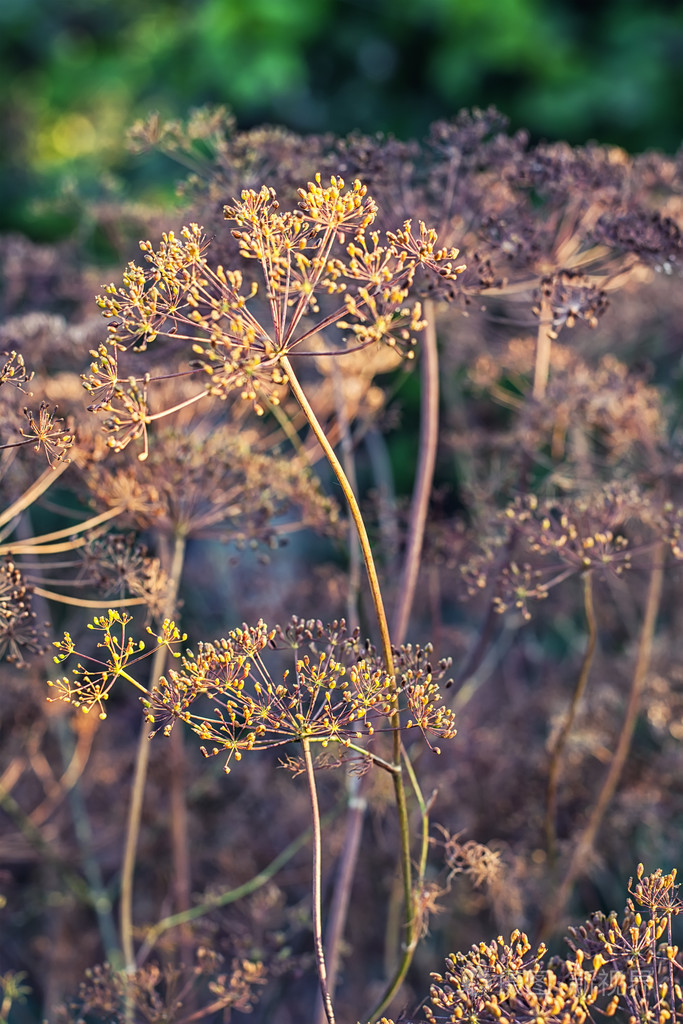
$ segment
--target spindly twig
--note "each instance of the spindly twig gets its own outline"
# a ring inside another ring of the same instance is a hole
[[[556,860],[556,829],[557,791],[561,758],[580,703],[585,691],[597,643],[597,627],[593,597],[592,574],[588,572],[583,575],[584,595],[584,607],[588,631],[588,639],[579,675],[572,699],[552,748],[548,776],[545,825],[547,855],[551,864]]]
[[[637,654],[625,716],[612,760],[587,824],[574,847],[567,869],[550,905],[543,917],[540,928],[542,935],[550,934],[563,913],[575,881],[581,873],[593,847],[598,830],[618,785],[631,744],[643,688],[649,668],[664,579],[664,563],[665,543],[661,541],[655,546]]]

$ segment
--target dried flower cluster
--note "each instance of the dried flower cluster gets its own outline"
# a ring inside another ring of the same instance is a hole
[[[415,236],[409,219],[381,245],[379,232],[366,233],[377,214],[377,206],[358,179],[347,191],[342,178],[331,176],[329,186],[322,186],[320,174],[299,191],[299,209],[281,211],[274,188],[244,190],[240,201],[225,207],[225,218],[238,226],[233,231],[242,259],[256,262],[264,278],[267,322],[251,311],[250,304],[259,290],[255,280],[248,284],[242,271],[211,265],[207,256],[209,241],[197,223],[183,228],[180,237],[165,233],[158,251],[148,241],[141,244],[149,270],[130,263],[121,288],[111,284],[97,302],[111,322],[108,347],[93,353],[95,358],[85,384],[94,399],[91,409],[103,409],[111,414],[106,422],[111,446],[121,451],[133,438],[144,438],[143,458],[148,457],[147,427],[163,413],[150,414],[148,396],[151,377],[119,379],[117,354],[132,345],[142,352],[159,337],[186,343],[194,354],[188,372],[200,372],[210,379],[188,402],[199,400],[204,393],[223,398],[236,391],[261,415],[271,403],[278,404],[280,388],[288,381],[283,360],[310,337],[335,325],[353,337],[357,348],[383,342],[409,355],[423,326],[420,303],[407,300],[417,268],[427,268],[452,281],[466,268],[453,265],[458,250],[437,248],[437,233],[421,223]],[[321,311],[322,296],[329,297],[331,310]]]

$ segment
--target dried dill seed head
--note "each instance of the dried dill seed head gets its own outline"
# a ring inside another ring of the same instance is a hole
[[[492,606],[498,612],[517,611],[528,622],[533,602],[546,599],[550,591],[572,576],[593,571],[600,578],[611,575],[619,578],[631,566],[635,555],[641,555],[646,563],[651,545],[659,538],[666,540],[677,555],[681,516],[672,505],[632,484],[602,486],[586,494],[541,499],[534,494],[518,497],[501,512],[490,516],[488,523],[482,522],[471,551],[459,564],[459,577],[469,598],[492,587]]]
[[[611,209],[602,214],[595,226],[594,233],[597,242],[608,245],[627,254],[633,254],[641,261],[666,274],[671,274],[679,268],[683,249],[683,235],[679,226],[672,218],[663,216],[657,211]]]
[[[36,453],[43,452],[50,466],[66,460],[75,440],[73,423],[70,418],[68,423],[58,417],[56,408],[51,411],[48,401],[41,401],[37,415],[28,407],[23,408],[23,422],[14,401],[16,395],[12,388],[1,386],[8,383],[21,392],[25,392],[26,385],[33,380],[34,374],[28,371],[21,356],[14,352],[6,356],[4,367],[0,369],[0,407],[2,411],[3,436],[0,448],[10,453],[8,463],[12,461],[17,449],[30,446]]]
[[[143,598],[151,614],[157,614],[163,605],[164,596],[168,592],[169,582],[167,575],[163,572],[159,559],[151,556],[145,547],[137,543],[133,534],[107,534],[89,541],[79,552],[82,565],[78,579],[93,585],[104,598],[113,597],[121,598],[128,595]]]
[[[543,964],[546,948],[542,945],[534,952],[526,935],[515,930],[507,943],[502,937],[488,944],[483,942],[466,953],[453,954],[446,960],[446,970],[441,974],[434,974],[429,998],[431,1004],[425,1007],[425,1017],[429,1024],[453,1024],[464,1019],[476,1020],[486,1024],[496,1024],[502,1020],[542,1022],[546,1024],[559,1024],[570,1019],[580,1024],[590,1019],[590,1008],[598,998],[598,988],[593,985],[591,972],[582,968],[579,963],[565,963],[565,978]]]
[[[144,693],[143,703],[153,734],[161,729],[167,736],[179,720],[201,738],[204,756],[226,755],[225,772],[233,758],[239,762],[244,753],[302,740],[325,749],[332,743],[343,759],[377,761],[388,768],[369,748],[376,730],[385,731],[395,716],[397,701],[406,708],[405,729],[418,728],[431,750],[430,735],[446,740],[455,735],[453,712],[443,704],[437,679],[447,670],[448,662],[441,662],[433,674],[428,658],[432,651],[402,648],[403,666],[399,690],[370,645],[360,643],[357,632],[347,635],[343,621],[324,625],[316,620],[294,620],[286,627],[269,628],[261,619],[254,627],[246,624],[213,643],[200,642],[194,652],[174,650],[187,639],[170,620],[165,620],[160,631],[146,630],[178,660],[177,667],[170,667],[150,692],[131,675],[135,665],[149,656],[144,643],[130,635],[131,616],[110,609],[108,615],[96,617],[89,627],[101,636],[97,648],[111,652],[108,662],[80,652],[69,632],[54,645],[59,652],[54,661],[60,665],[77,653],[82,659],[71,674],[49,682],[55,696],[49,699],[70,703],[86,712],[97,707],[101,718],[106,717],[105,705],[115,681],[122,675]],[[278,647],[294,651],[293,664],[277,682],[268,665]]]
[[[635,487],[621,488],[613,484],[591,495],[565,499],[539,501],[535,496],[518,499],[506,509],[504,514],[524,538],[528,550],[536,554],[553,555],[576,571],[595,569],[599,571],[610,571],[617,575],[630,565],[631,555],[627,529],[633,523],[649,523],[653,506],[650,498]]]
[[[593,914],[582,926],[569,928],[568,944],[575,954],[577,961],[593,968],[603,999],[607,1002],[606,1013],[610,1017],[619,1011],[626,1011],[632,1020],[675,1020],[683,1007],[683,995],[680,984],[681,963],[678,948],[672,942],[671,919],[683,910],[676,882],[676,871],[666,874],[659,870],[646,877],[642,863],[638,867],[636,884],[629,882],[629,891],[633,898],[628,900],[622,918],[615,911],[608,916],[601,912]]]
[[[21,391],[26,392],[26,387],[31,381],[34,375],[31,371],[28,370],[25,364],[23,356],[15,351],[0,353],[0,359],[4,358],[4,363],[0,369],[0,386],[9,382]]]
[[[159,964],[152,962],[138,968],[126,979],[108,963],[89,968],[75,995],[69,998],[57,1011],[58,1024],[76,1024],[85,1019],[101,1024],[124,1016],[129,1000],[136,1018],[173,1024],[185,1020],[187,999],[191,999],[198,1015],[210,1015],[220,1010],[228,1017],[232,1010],[244,1013],[251,1012],[258,1001],[260,988],[266,984],[269,972],[260,960],[236,957],[227,962],[221,954],[194,940],[193,963],[177,967],[171,963]]]
[[[37,420],[29,409],[25,407],[24,411],[28,424],[28,431],[21,430],[22,436],[36,442],[33,446],[35,452],[44,451],[48,462],[51,466],[67,458],[67,453],[74,443],[74,434],[65,428],[63,420],[56,417],[56,410],[51,413],[47,402],[42,402],[40,406]]]
[[[163,424],[156,428],[148,459],[141,464],[127,450],[92,464],[87,474],[88,485],[98,506],[106,508],[121,508],[121,522],[134,524],[139,529],[151,528],[169,534],[181,533],[189,537],[212,537],[242,545],[253,542],[276,548],[282,536],[299,529],[310,528],[334,535],[340,527],[337,505],[323,494],[315,474],[302,458],[295,455],[283,459],[266,429],[236,421],[195,415],[189,432],[182,420],[176,425]]]
[[[145,442],[141,458],[148,458],[148,434],[151,423],[173,410],[151,412],[150,389],[156,374],[123,378],[122,353],[131,347],[142,353],[163,337],[174,351],[181,342],[192,357],[188,373],[197,377],[198,390],[186,403],[198,402],[203,393],[222,398],[237,394],[261,416],[269,405],[279,404],[287,382],[282,360],[318,332],[336,325],[347,337],[333,346],[339,353],[381,342],[409,357],[424,323],[420,304],[408,296],[418,270],[453,281],[465,268],[454,264],[458,251],[438,245],[436,231],[420,222],[415,231],[410,220],[381,240],[379,232],[368,232],[378,208],[358,179],[347,189],[342,178],[333,175],[326,186],[319,175],[298,191],[298,208],[282,210],[273,188],[247,189],[225,210],[247,270],[252,261],[264,272],[267,303],[260,298],[257,280],[248,283],[241,269],[228,270],[209,261],[207,236],[197,224],[163,235],[158,250],[146,241],[140,242],[148,269],[130,263],[121,287],[111,284],[97,301],[110,323],[108,345],[97,350],[84,384],[94,399],[92,407],[109,414],[105,424],[113,448],[121,450],[138,437]]]
[[[561,271],[551,276],[547,276],[542,279],[535,299],[536,303],[532,311],[541,318],[549,314],[554,332],[558,332],[564,326],[573,327],[580,319],[593,328],[597,327],[599,316],[603,314],[607,307],[607,299],[604,291],[594,285],[587,276],[578,272]]]
[[[31,598],[32,588],[27,585],[20,570],[9,558],[0,564],[0,658],[5,657],[7,661],[20,665],[25,665],[24,653],[37,654],[46,650],[47,633],[36,625],[36,615],[31,608]]]
[[[530,397],[536,345],[532,338],[514,338],[496,355],[484,354],[477,357],[468,372],[476,400],[490,399],[495,405],[511,411],[505,431],[496,434],[490,429],[472,431],[467,440],[470,450],[475,449],[482,463],[491,460],[497,448],[508,451],[510,461],[530,460],[557,473],[559,487],[567,489],[566,478],[582,479],[588,486],[592,480],[630,473],[645,486],[671,457],[671,443],[668,439],[667,408],[663,391],[647,383],[644,376],[608,353],[592,363],[565,345],[554,343],[552,364],[545,394],[540,398]],[[457,435],[447,435],[450,444],[462,448],[465,442]]]

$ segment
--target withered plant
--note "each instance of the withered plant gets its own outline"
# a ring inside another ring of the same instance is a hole
[[[240,132],[225,111],[198,111],[184,124],[151,119],[132,131],[136,149],[157,147],[188,165],[185,227],[167,231],[97,300],[109,326],[106,339],[83,329],[77,351],[90,350],[85,413],[76,391],[74,359],[43,382],[47,405],[28,427],[53,445],[49,410],[56,404],[73,418],[72,487],[90,520],[59,554],[68,529],[12,539],[12,559],[47,602],[63,596],[97,608],[86,632],[74,614],[63,624],[49,696],[104,719],[97,736],[119,748],[127,779],[123,867],[107,862],[120,884],[118,928],[104,945],[106,960],[63,1005],[64,1020],[193,1020],[250,1009],[262,1019],[377,1020],[389,1006],[406,1021],[676,1019],[680,1015],[675,874],[640,867],[623,920],[610,912],[634,863],[674,860],[680,845],[683,696],[680,662],[680,342],[681,177],[679,161],[653,153],[634,158],[613,147],[532,144],[494,111],[466,113],[433,126],[424,143],[358,135],[307,139],[275,128]],[[544,941],[557,941],[570,912],[581,917],[602,901],[603,909],[570,934],[571,957],[547,960]],[[135,754],[123,730],[134,722],[119,680],[141,697],[144,716]],[[440,957],[471,942],[434,979],[427,1003],[424,980]],[[281,551],[283,536],[307,527],[326,537],[314,549],[308,533]],[[66,322],[28,323],[21,328],[60,337]],[[312,1012],[309,979],[316,970],[320,995]],[[129,595],[146,609],[145,619],[125,609]],[[312,872],[299,855],[313,841]],[[491,926],[511,940],[483,941]],[[419,366],[419,390],[407,371]]]
[[[415,234],[409,220],[381,241],[379,232],[368,232],[378,209],[358,179],[347,191],[343,179],[333,176],[325,187],[319,175],[299,192],[299,207],[281,212],[274,188],[244,189],[240,200],[224,209],[243,259],[255,261],[263,277],[265,309],[251,311],[259,286],[240,272],[210,264],[207,241],[197,224],[164,236],[159,249],[141,242],[150,269],[130,263],[122,287],[110,286],[99,302],[110,322],[109,345],[98,349],[85,384],[93,398],[92,411],[105,410],[110,446],[120,452],[139,437],[142,441],[141,462],[149,458],[149,429],[156,421],[210,398],[226,399],[234,393],[251,404],[258,416],[279,403],[282,388],[290,388],[340,484],[358,534],[379,629],[382,657],[378,665],[359,656],[351,667],[336,659],[338,641],[315,626],[323,652],[311,663],[308,655],[297,661],[295,682],[275,684],[258,655],[278,635],[263,624],[235,631],[225,640],[199,648],[198,656],[184,655],[182,672],[168,671],[145,697],[149,720],[171,725],[176,717],[193,726],[213,754],[225,750],[239,758],[242,751],[299,740],[310,793],[314,837],[313,922],[317,967],[326,1017],[334,1021],[332,995],[328,987],[321,914],[321,833],[311,744],[334,744],[360,758],[360,766],[379,765],[392,777],[398,816],[404,911],[403,953],[374,1014],[378,1015],[397,991],[410,964],[417,940],[415,901],[425,882],[428,825],[427,808],[402,740],[402,722],[449,739],[454,733],[451,713],[443,707],[431,666],[423,657],[397,674],[378,576],[363,517],[349,480],[295,373],[290,356],[303,354],[307,339],[338,329],[326,353],[315,347],[313,354],[334,357],[383,343],[411,357],[417,334],[426,327],[420,302],[408,299],[417,271],[429,271],[453,281],[465,268],[453,264],[459,252],[437,248],[437,233],[421,222]],[[144,652],[144,644],[125,635],[128,618],[113,611],[92,624],[104,634],[98,645],[110,653],[98,667],[79,666],[75,678],[53,681],[59,698],[87,709],[98,706],[101,716],[112,685],[120,676],[143,688],[128,669]],[[160,346],[168,338],[174,351],[184,342],[193,357],[186,372],[197,379],[197,388],[187,399],[152,413],[149,397],[160,374],[148,370],[142,377],[124,376],[118,361],[130,351]],[[424,820],[416,887],[414,883],[405,780],[409,776]],[[156,636],[156,653],[186,640],[168,618]],[[375,716],[392,737],[390,756],[371,753],[369,739],[376,732]],[[189,711],[195,700],[211,698],[219,706],[209,717]],[[60,662],[76,651],[68,632],[60,644]],[[135,965],[130,937],[124,949],[129,972]],[[312,631],[308,624],[294,648]],[[122,921],[126,934],[131,935],[130,921]]]

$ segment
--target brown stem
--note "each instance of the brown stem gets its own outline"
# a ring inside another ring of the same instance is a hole
[[[566,872],[553,901],[541,923],[541,935],[545,936],[552,932],[563,912],[575,881],[580,875],[593,846],[598,830],[619,782],[631,744],[644,683],[646,679],[652,652],[657,616],[659,611],[664,577],[664,543],[660,541],[654,549],[654,563],[651,572],[637,654],[626,712],[615,752],[598,797],[587,824],[574,849]]]
[[[281,365],[287,376],[290,386],[306,417],[311,428],[323,450],[343,492],[357,531],[362,550],[380,634],[384,662],[388,673],[394,676],[393,654],[385,610],[377,573],[367,532],[357,500],[342,466],[327,438],[325,433],[314,412],[287,356],[282,356]]]
[[[561,758],[581,700],[585,691],[597,643],[597,628],[593,598],[592,573],[588,572],[583,575],[584,593],[584,606],[588,631],[588,640],[574,694],[551,752],[547,790],[545,826],[547,855],[551,864],[556,860],[556,824],[557,790]]]
[[[131,975],[135,969],[135,958],[133,940],[133,885],[137,846],[139,836],[145,785],[149,760],[149,725],[143,722],[139,738],[128,816],[121,880],[120,909],[119,915],[122,947],[126,971]],[[177,536],[175,542],[167,596],[162,615],[164,619],[174,614],[185,552],[185,537]],[[154,690],[163,671],[168,649],[161,644],[155,652],[152,663],[150,679],[150,693]],[[127,1015],[133,1012],[127,1000]]]
[[[395,673],[391,641],[378,577],[367,533],[357,500],[341,465],[314,412],[287,356],[282,356],[281,365],[287,375],[291,389],[300,405],[342,489],[357,530],[379,627],[384,662],[387,673],[395,679]],[[394,710],[391,718],[392,734],[392,758],[397,770],[392,776],[399,824],[400,852],[403,886],[405,938],[405,954],[397,970],[375,1012],[377,1017],[399,988],[414,953],[412,901],[412,870],[408,813],[405,790],[401,770],[401,743],[398,698],[394,682]]]
[[[334,996],[339,966],[340,950],[344,929],[348,914],[352,886],[359,855],[363,823],[367,802],[360,792],[362,780],[356,776],[349,776],[347,782],[349,793],[346,816],[344,844],[339,859],[337,875],[325,938],[328,969],[328,989],[332,999]],[[321,993],[314,1016],[315,1024],[323,1024],[326,1013]]]
[[[328,1024],[335,1024],[335,1017],[327,981],[327,974],[322,935],[321,889],[322,861],[320,817],[314,771],[309,739],[305,735],[302,739],[304,760],[311,802],[313,838],[312,907],[314,945],[322,999]]]
[[[366,801],[360,794],[362,779],[355,775],[347,774],[346,780],[348,796],[344,843],[339,859],[329,917],[325,933],[325,944],[328,973],[327,985],[330,999],[334,998],[339,965],[340,950],[349,907],[351,890],[356,869]],[[342,377],[333,361],[332,370],[337,420],[339,425],[342,461],[346,475],[353,490],[358,490],[350,426],[346,404]],[[354,523],[349,522],[349,562],[347,608],[347,624],[352,629],[359,625],[358,604],[361,581],[362,562],[360,545]],[[328,1013],[320,992],[313,1017],[316,1024],[323,1024]]]
[[[335,396],[335,409],[340,431],[340,442],[343,466],[350,485],[354,492],[358,489],[349,419],[347,415],[343,379],[333,360],[332,365],[332,379]],[[347,610],[347,621],[349,628],[354,629],[358,624],[358,603],[361,580],[361,551],[355,526],[352,521],[349,525],[349,560]]]
[[[395,610],[392,633],[394,642],[397,646],[404,642],[411,609],[413,604],[420,562],[430,494],[433,480],[437,448],[439,420],[439,373],[434,302],[428,299],[425,303],[425,316],[427,323],[424,333],[421,354],[421,409],[418,466],[411,504],[407,546],[399,588],[398,604]]]
[[[189,838],[191,834],[186,796],[187,774],[187,765],[184,746],[184,732],[179,729],[173,730],[170,737],[170,770],[169,774],[171,825],[171,836],[174,902],[176,911],[181,912],[189,909],[191,905],[191,861],[189,845]],[[181,928],[180,939],[180,960],[188,965],[192,961],[191,932],[188,926],[184,924]]]
[[[539,323],[537,337],[536,357],[533,390],[533,397],[538,400],[542,400],[545,396],[549,374],[552,341],[555,335],[552,329],[552,312],[550,304],[547,299],[541,298],[539,305]]]

